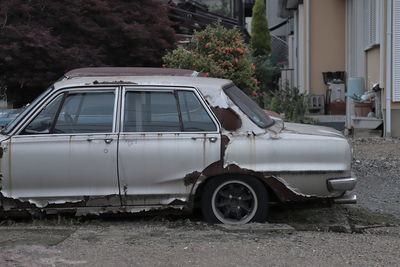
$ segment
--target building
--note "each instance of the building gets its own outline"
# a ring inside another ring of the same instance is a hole
[[[369,114],[370,118],[363,116],[355,116],[355,102],[346,96],[346,129],[351,130],[360,128],[375,129],[383,122],[383,131],[385,136],[400,136],[400,0],[279,0],[278,16],[290,20],[293,26],[287,37],[289,54],[287,65],[293,67],[293,75],[291,83],[305,94],[327,96],[328,87],[324,82],[322,72],[344,72],[347,90],[349,94],[349,78],[361,78],[363,92],[370,91],[377,82],[382,89],[378,94],[381,99],[381,106],[377,106],[374,114]],[[274,0],[267,0],[267,9],[271,4]]]

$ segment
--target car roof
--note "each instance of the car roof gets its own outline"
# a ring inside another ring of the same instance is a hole
[[[54,84],[56,90],[61,88],[68,87],[88,86],[97,85],[128,85],[151,86],[160,86],[169,87],[173,86],[194,87],[198,88],[203,92],[202,88],[207,90],[221,88],[233,82],[229,80],[225,79],[202,77],[188,75],[194,72],[189,70],[154,68],[125,68],[113,67],[111,68],[90,68],[78,69],[67,72],[64,76],[65,77]]]
[[[82,68],[74,69],[68,72],[64,75],[66,78],[83,77],[94,77],[117,76],[154,76],[158,75],[173,76],[179,76],[198,77],[203,75],[198,72],[191,70],[185,69],[163,68],[134,67],[96,67],[94,68]]]

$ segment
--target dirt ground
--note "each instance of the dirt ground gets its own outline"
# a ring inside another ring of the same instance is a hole
[[[290,266],[294,265],[309,266],[341,266],[345,265],[360,266],[398,266],[400,257],[400,139],[356,139],[351,141],[354,151],[354,171],[359,178],[359,182],[355,190],[358,196],[358,204],[354,205],[331,206],[315,204],[275,207],[271,209],[269,223],[265,224],[253,224],[239,227],[205,224],[197,215],[167,214],[159,213],[130,216],[97,217],[87,218],[51,217],[21,221],[0,221],[0,266],[189,266]]]

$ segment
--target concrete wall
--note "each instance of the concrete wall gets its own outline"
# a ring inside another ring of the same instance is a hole
[[[323,81],[322,72],[335,71],[345,71],[345,33],[346,11],[346,0],[310,0],[310,48],[310,94],[325,94],[326,91],[326,87]]]

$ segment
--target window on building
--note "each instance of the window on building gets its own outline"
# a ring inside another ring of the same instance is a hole
[[[365,49],[368,49],[375,45],[380,44],[380,34],[379,36],[380,28],[380,18],[381,14],[380,7],[381,6],[380,1],[382,0],[363,0],[364,8],[364,37]]]

